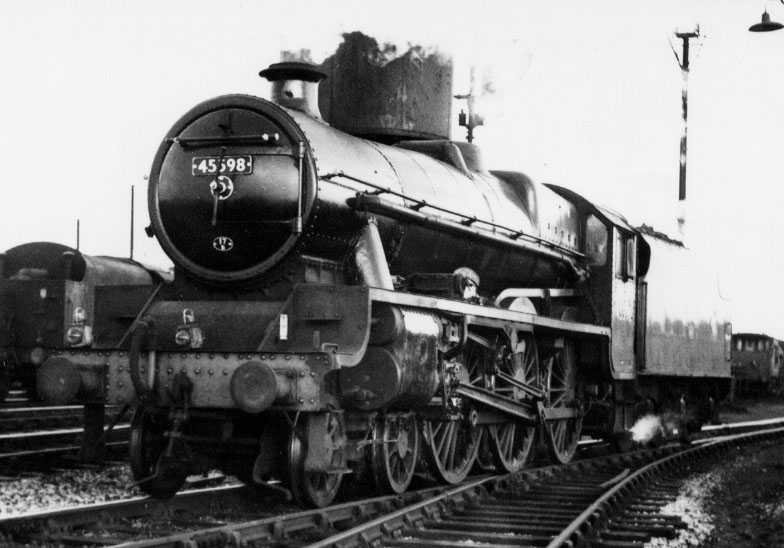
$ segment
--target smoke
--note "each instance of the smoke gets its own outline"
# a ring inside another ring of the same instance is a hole
[[[636,421],[629,431],[634,442],[640,444],[646,444],[655,441],[662,441],[667,439],[676,438],[680,435],[682,426],[678,417],[670,414],[666,414],[662,416],[649,414],[642,417]]]
[[[664,428],[660,417],[655,415],[645,415],[636,421],[636,422],[630,429],[633,441],[640,444],[647,443],[651,441],[658,436],[663,438],[664,434]]]

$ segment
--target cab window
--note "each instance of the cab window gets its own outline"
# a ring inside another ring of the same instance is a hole
[[[606,264],[607,256],[608,230],[602,221],[591,213],[586,220],[586,254],[590,259],[592,265],[599,266]]]
[[[625,281],[635,276],[636,268],[636,240],[635,236],[616,229],[615,266],[616,275]]]

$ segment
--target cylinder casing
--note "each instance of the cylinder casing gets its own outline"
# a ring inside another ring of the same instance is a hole
[[[434,314],[388,305],[379,305],[385,309],[376,313],[384,318],[377,323],[369,345],[361,362],[354,367],[341,369],[339,373],[339,382],[341,397],[346,406],[366,410],[393,407],[419,406],[427,404],[436,393],[440,380],[438,354],[438,342],[441,332],[441,323]]]

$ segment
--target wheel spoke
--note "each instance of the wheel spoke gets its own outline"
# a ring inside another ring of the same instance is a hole
[[[547,382],[546,387],[547,391],[546,400],[548,407],[553,408],[566,409],[571,407],[576,399],[577,382],[576,377],[576,363],[574,352],[573,343],[567,340],[561,348],[547,358],[546,378]],[[548,422],[546,429],[550,453],[554,460],[564,463],[570,461],[576,450],[582,424],[582,416],[577,416]]]
[[[458,434],[456,426],[453,429],[453,434],[450,441],[449,450],[447,456],[448,465],[446,468],[451,471],[455,468],[455,457],[457,446],[458,438]],[[452,423],[454,425],[456,424]]]
[[[438,438],[438,434],[439,435],[441,430],[447,426],[445,423],[437,423],[437,424],[434,429],[431,424],[432,436],[434,440]]]
[[[303,468],[307,456],[301,440],[308,437],[308,428],[313,427],[309,416],[300,427],[292,431],[289,443],[288,465],[289,469],[289,487],[297,501],[306,506],[322,507],[332,503],[339,489],[342,479],[342,473],[308,472]],[[341,417],[332,413],[327,419],[326,432],[333,442],[333,447],[339,447],[332,452],[329,461],[333,466],[345,466],[344,455],[338,441],[343,435],[344,429]]]
[[[446,425],[444,434],[438,446],[437,453],[441,462],[444,462],[445,449],[448,450],[449,444],[451,444],[453,425],[452,421]]]
[[[529,426],[516,423],[511,421],[485,428],[487,442],[483,446],[483,459],[487,462],[487,456],[491,457],[496,469],[507,472],[517,471],[525,465],[532,453],[534,429]],[[540,373],[539,358],[533,336],[528,333],[519,333],[516,339],[512,339],[518,352],[513,353],[510,346],[502,340],[496,341],[496,345],[504,345],[494,352],[485,354],[485,360],[493,360],[483,365],[486,371],[496,371],[517,382],[530,385],[537,385]],[[494,375],[495,384],[482,386],[500,395],[519,401],[531,397],[517,386],[499,375]],[[488,462],[482,466],[487,469]]]
[[[381,493],[401,493],[407,489],[413,477],[419,454],[419,437],[417,432],[416,419],[412,416],[385,416],[379,419],[375,426],[374,433],[374,443],[368,446],[371,456],[371,465],[376,488]],[[425,422],[423,426],[422,434],[430,447],[435,447],[437,441],[442,441],[448,433],[441,427],[443,423],[435,423]]]
[[[507,432],[505,437],[504,448],[504,455],[511,459],[514,456],[513,453],[515,438],[515,425],[513,424],[507,428]]]

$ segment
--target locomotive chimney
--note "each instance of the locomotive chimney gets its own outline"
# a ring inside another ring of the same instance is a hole
[[[272,64],[258,74],[272,83],[272,100],[282,106],[304,112],[318,119],[322,119],[318,105],[318,83],[327,76],[313,64],[299,61],[286,61]]]

